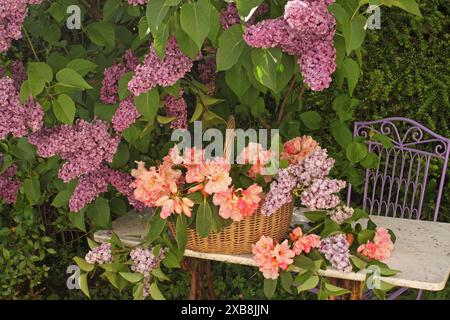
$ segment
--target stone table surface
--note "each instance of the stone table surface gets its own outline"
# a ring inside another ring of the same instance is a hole
[[[380,227],[390,228],[395,234],[397,239],[390,259],[383,261],[392,269],[401,270],[394,277],[380,277],[383,281],[399,287],[404,287],[434,291],[439,291],[444,289],[450,273],[450,223],[443,223],[395,218],[379,216],[372,216],[372,220]],[[113,221],[112,226],[113,230],[126,246],[136,246],[140,244],[143,238],[147,233],[147,223],[152,213],[139,213],[131,212]],[[251,266],[256,266],[251,254],[243,255],[230,255],[203,253],[186,250],[184,256]],[[366,271],[362,270],[358,272],[342,273],[330,267],[326,270],[318,270],[321,275],[329,277],[360,281],[364,281]],[[101,230],[94,233],[94,240],[101,242],[110,241],[111,230]],[[295,208],[292,225],[302,224],[307,221],[303,214],[303,209]]]

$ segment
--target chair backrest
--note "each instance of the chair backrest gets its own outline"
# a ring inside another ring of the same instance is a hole
[[[378,164],[376,168],[366,170],[363,200],[363,208],[372,214],[406,218],[429,219],[437,222],[449,158],[450,148],[450,139],[441,136],[413,120],[397,117],[365,122],[356,122],[354,126],[354,136],[361,136],[365,138],[369,151],[375,153],[378,158]],[[432,183],[428,183],[430,179],[430,165],[435,176]],[[347,202],[350,203],[352,190],[349,186]],[[388,137],[392,146],[386,146],[386,141]],[[434,208],[428,206],[430,202],[434,204]],[[425,197],[427,205],[424,209],[424,201]],[[429,200],[432,195],[437,195]]]

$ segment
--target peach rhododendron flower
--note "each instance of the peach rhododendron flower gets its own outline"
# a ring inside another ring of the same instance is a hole
[[[131,170],[131,174],[135,179],[133,183],[132,182],[132,187],[135,188],[134,193],[135,198],[150,207],[154,207],[156,200],[163,196],[164,194],[168,193],[168,186],[164,178],[158,171],[156,167],[150,167],[148,171],[146,168],[144,162],[137,162],[139,168]]]
[[[321,243],[320,237],[318,235],[310,234],[311,235],[300,236],[296,242],[294,242],[293,246],[293,250],[296,255],[299,255],[303,253],[303,252],[308,253],[310,252],[312,248],[319,248]]]
[[[204,185],[203,189],[206,193],[210,195],[214,193],[222,192],[226,191],[231,184],[232,183],[232,179],[229,174],[231,166],[223,157],[217,157],[212,160],[207,160],[199,165],[195,165],[188,168],[186,175],[186,181],[189,183],[200,183]]]
[[[247,147],[245,147],[237,158],[237,162],[240,164],[253,164],[249,172],[249,176],[253,178],[258,174],[263,176],[265,173],[265,166],[270,162],[271,156],[271,151],[265,150],[261,144],[253,142],[250,142]]]
[[[297,228],[293,229],[289,236],[290,236],[291,241],[297,241],[302,235],[303,237],[303,233],[301,227],[295,227]]]
[[[165,219],[174,213],[181,214],[191,217],[192,213],[191,210],[194,205],[193,201],[185,197],[183,197],[179,194],[177,185],[171,181],[170,186],[171,195],[165,195],[160,198],[155,202],[156,206],[162,207],[160,215],[162,219]]]
[[[386,228],[377,228],[373,241],[373,242],[369,241],[365,244],[360,245],[357,250],[358,252],[371,259],[379,260],[380,261],[388,259],[390,256],[394,246],[389,233]]]
[[[293,263],[293,258],[295,254],[289,247],[287,240],[280,244],[274,244],[273,239],[263,236],[256,244],[252,245],[252,252],[254,255],[254,260],[257,264],[264,277],[268,279],[277,279],[279,275],[279,269],[286,270],[289,265]]]
[[[219,215],[225,219],[231,218],[234,221],[240,221],[252,215],[257,211],[259,203],[261,199],[262,188],[254,183],[253,185],[246,189],[238,189],[230,188],[225,191],[214,194],[213,200],[214,204],[220,206],[219,211]]]
[[[319,146],[317,142],[313,138],[309,136],[303,136],[292,139],[288,141],[283,145],[283,149],[281,153],[281,159],[286,160],[291,164],[297,164],[301,162],[315,150]]]

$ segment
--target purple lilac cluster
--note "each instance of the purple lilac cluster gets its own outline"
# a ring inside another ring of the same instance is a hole
[[[44,0],[0,0],[0,52],[7,51],[10,47],[13,40],[18,40],[22,37],[21,30],[22,25],[28,13],[28,4],[39,4]]]
[[[110,67],[104,70],[104,78],[102,82],[102,86],[100,90],[100,99],[103,103],[108,104],[113,104],[117,103],[119,99],[118,94],[119,88],[118,84],[120,79],[128,72],[132,71],[136,68],[139,63],[138,59],[135,55],[131,49],[125,51],[124,58],[124,63],[119,62],[114,64]]]
[[[83,207],[97,199],[100,194],[107,191],[110,184],[120,193],[127,197],[130,204],[138,210],[144,209],[144,205],[134,197],[133,188],[131,187],[132,181],[131,175],[127,173],[113,170],[103,165],[99,170],[86,174],[79,178],[78,183],[69,201],[69,209],[73,212],[79,212]]]
[[[165,107],[166,115],[170,117],[176,117],[176,119],[171,122],[171,128],[176,129],[187,129],[187,105],[183,97],[183,92],[180,93],[178,98],[170,95],[165,96],[164,100],[165,102]]]
[[[42,127],[43,123],[44,112],[39,104],[31,99],[31,98],[22,106],[19,99],[19,94],[14,85],[14,81],[8,77],[4,77],[0,79],[0,140],[4,139],[10,132],[15,138],[22,137],[27,134],[29,130],[36,132]]]
[[[234,25],[241,23],[241,19],[239,15],[238,10],[235,3],[231,3],[223,8],[220,13],[220,20],[222,28],[225,30]],[[248,25],[253,24],[256,18],[262,15],[268,11],[268,6],[265,2],[256,9],[248,21]]]
[[[25,68],[25,67],[21,61],[16,60],[11,63],[10,67],[11,75],[12,80],[13,78],[15,88],[19,91],[20,91],[21,84],[26,80],[27,80],[27,72]]]
[[[297,180],[293,175],[292,177],[291,167],[287,168],[279,171],[276,180],[270,184],[270,189],[268,193],[265,198],[264,202],[261,208],[261,213],[266,216],[270,216],[274,213],[285,204],[289,203],[293,200],[292,197],[292,191],[297,185]]]
[[[147,4],[148,0],[128,0],[128,4],[136,6],[139,5],[143,5]]]
[[[65,125],[43,129],[30,135],[29,142],[37,147],[37,154],[42,157],[47,158],[57,155],[67,161],[61,168],[58,175],[64,182],[68,182],[73,179],[95,171],[99,169],[104,161],[111,163],[119,145],[120,137],[116,136],[111,136],[108,131],[109,127],[108,123],[100,120],[94,120],[90,123],[80,119],[72,126]]]
[[[335,161],[334,159],[328,156],[327,150],[317,147],[312,154],[305,158],[301,163],[297,165],[292,167],[291,171],[294,176],[298,179],[298,183],[303,186],[310,186],[314,180],[318,179],[322,179],[326,177],[330,172],[334,165]]]
[[[180,50],[179,46],[174,37],[170,37],[165,50],[165,55],[162,60],[157,56],[153,43],[151,46],[150,53],[146,55],[143,62],[136,67],[134,76],[128,84],[128,89],[135,97],[153,88],[158,85],[163,87],[172,86],[188,72],[190,71],[193,65],[193,61]]]
[[[166,252],[168,250],[161,248],[158,256],[153,255],[153,248],[151,247],[145,249],[141,247],[137,247],[130,252],[130,256],[133,262],[132,267],[131,265],[131,270],[135,272],[140,273],[146,277],[148,277],[152,271],[158,267],[159,262],[165,258]]]
[[[101,245],[91,250],[86,254],[85,259],[87,263],[92,264],[107,264],[112,262],[112,257],[113,259],[111,248],[111,244],[109,243],[102,243]]]
[[[339,234],[321,240],[321,242],[319,250],[331,264],[333,267],[339,271],[348,273],[352,271],[352,266],[349,258],[350,258],[349,244],[344,234]]]
[[[255,25],[248,27],[244,35],[244,39],[249,46],[260,48],[269,48],[279,46],[286,53],[297,56],[303,77],[312,90],[317,91],[321,91],[329,87],[332,81],[331,76],[336,68],[336,51],[334,47],[333,42],[335,31],[335,20],[332,14],[328,11],[327,6],[335,1],[333,0],[289,0],[285,7],[284,16],[275,19],[265,20]]]
[[[202,61],[198,63],[197,67],[199,74],[200,79],[203,84],[208,88],[208,94],[213,95],[215,91],[216,69],[216,53],[214,48],[214,54],[206,58]]]
[[[341,224],[345,222],[345,220],[346,220],[352,217],[354,213],[354,209],[350,207],[346,206],[339,206],[329,213],[329,218],[338,224]]]
[[[16,165],[12,165],[7,168],[3,174],[0,174],[0,200],[3,199],[8,204],[12,204],[16,202],[17,194],[20,187],[20,183],[18,179],[13,178],[15,174],[17,169]],[[3,162],[3,155],[0,154],[0,167]]]
[[[119,104],[119,108],[116,111],[112,119],[112,123],[113,127],[116,132],[121,133],[132,125],[141,115],[137,109],[134,103],[133,97],[129,96]]]
[[[314,180],[312,184],[305,190],[301,194],[301,203],[309,209],[311,210],[320,209],[330,209],[336,207],[340,202],[340,198],[336,194],[346,186],[346,182],[341,180],[331,179],[326,178],[324,179],[318,179]]]

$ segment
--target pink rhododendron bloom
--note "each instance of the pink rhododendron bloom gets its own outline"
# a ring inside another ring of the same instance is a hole
[[[291,164],[296,164],[300,163],[307,157],[313,153],[318,146],[318,144],[312,137],[308,136],[303,136],[292,139],[288,141],[283,145],[283,149],[281,153],[281,159],[286,160]]]
[[[256,244],[252,245],[252,252],[254,255],[253,259],[259,267],[259,269],[263,274],[266,279],[277,279],[279,275],[279,269],[286,270],[289,265],[293,263],[293,258],[295,254],[289,247],[287,240],[280,244],[275,245],[273,239],[263,236]]]
[[[157,200],[163,196],[169,193],[166,182],[163,176],[158,171],[156,167],[151,167],[147,170],[143,162],[137,162],[139,168],[131,170],[131,174],[135,179],[133,183],[132,182],[132,187],[135,188],[134,193],[135,198],[150,207],[154,207]]]
[[[222,218],[227,219],[231,218],[234,221],[240,221],[252,215],[257,211],[261,197],[262,188],[254,183],[253,185],[244,190],[240,188],[238,189],[230,188],[226,191],[214,194],[213,200],[214,204],[220,206],[219,210],[219,214]]]
[[[189,166],[186,175],[186,181],[189,183],[200,183],[204,186],[203,189],[207,194],[211,194],[226,191],[231,184],[232,180],[229,174],[231,166],[223,157],[217,157],[212,160],[207,160],[199,165]]]
[[[297,228],[293,229],[289,236],[292,242],[293,241],[297,241],[302,235],[303,237],[303,233],[301,227],[295,227]]]
[[[155,203],[156,206],[162,207],[160,215],[162,219],[166,219],[174,213],[187,215],[186,216],[190,218],[192,214],[191,210],[194,205],[194,202],[188,198],[180,196],[177,185],[172,181],[170,184],[170,189],[171,195],[165,195],[158,199]]]
[[[310,252],[312,248],[319,248],[321,243],[320,237],[318,235],[310,234],[311,235],[300,236],[297,241],[293,244],[293,250],[296,255],[299,255],[304,252],[309,253]]]
[[[270,162],[271,156],[271,152],[265,149],[260,143],[250,142],[247,147],[245,147],[237,158],[237,162],[240,164],[253,164],[249,172],[250,177],[254,178],[258,174],[263,175],[265,171],[265,166]]]
[[[273,251],[273,255],[279,264],[279,266],[282,270],[286,270],[289,265],[293,263],[293,259],[292,259],[295,255],[295,253],[290,249],[288,244],[288,240],[284,240],[281,244],[277,244],[274,249]]]
[[[382,261],[388,259],[390,256],[394,246],[389,233],[387,229],[383,228],[377,228],[374,237],[373,242],[369,241],[365,244],[360,245],[357,250],[358,252],[371,259]]]

